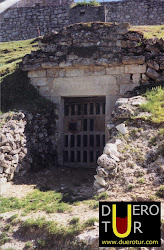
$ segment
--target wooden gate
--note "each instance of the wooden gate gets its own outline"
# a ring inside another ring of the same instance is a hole
[[[83,98],[64,98],[64,140],[63,161],[64,165],[77,166],[84,166],[89,167],[96,166],[97,159],[102,153],[105,143],[105,97],[95,97]]]

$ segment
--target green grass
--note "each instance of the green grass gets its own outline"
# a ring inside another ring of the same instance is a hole
[[[94,226],[94,223],[99,221],[98,220],[97,218],[91,218],[87,220],[84,224],[85,228],[86,227]]]
[[[0,246],[5,244],[6,243],[10,241],[10,240],[6,232],[2,232],[4,233],[1,233],[0,238]]]
[[[22,222],[21,226],[21,230],[22,229],[27,232],[32,229],[36,231],[36,230],[40,229],[44,231],[44,235],[55,236],[56,238],[63,237],[61,238],[66,238],[77,235],[79,233],[86,228],[91,227],[93,226],[95,222],[99,222],[97,218],[91,218],[84,222],[85,223],[80,224],[79,221],[76,221],[76,223],[71,223],[70,225],[66,226],[62,226],[57,223],[58,222],[52,221],[45,221],[47,220],[43,217],[40,217],[36,220],[32,219],[28,219]]]
[[[137,180],[137,183],[140,184],[144,184],[145,182],[144,178],[141,178]]]
[[[163,38],[164,40],[164,25],[150,25],[148,26],[131,26],[130,30],[139,31],[139,32],[143,32],[145,40],[146,39],[148,39],[156,37],[160,39],[161,38]]]
[[[9,211],[20,209],[22,209],[23,215],[25,215],[33,211],[36,212],[39,210],[44,211],[47,213],[56,213],[54,212],[62,213],[66,211],[71,211],[71,205],[70,205],[66,203],[62,202],[63,196],[63,194],[58,192],[52,191],[43,192],[38,190],[36,190],[24,197],[23,199],[19,199],[11,197],[12,198],[6,198],[0,197],[0,205],[1,203],[0,209],[0,213],[3,213]],[[14,215],[11,219],[12,221],[16,219]]]
[[[31,249],[32,247],[32,243],[30,242],[26,242],[25,247],[27,249]]]
[[[150,118],[147,118],[151,121],[158,124],[163,123],[164,123],[164,88],[160,87],[152,88],[152,90],[148,90],[145,94],[146,98],[148,101],[147,103],[140,106],[143,111],[146,111],[151,113],[151,114]]]
[[[1,108],[0,115],[8,111],[14,110],[25,110],[30,112],[32,111],[46,109],[52,107],[52,103],[39,95],[37,91],[30,83],[26,72],[21,71],[19,68],[19,64],[25,55],[31,53],[32,49],[34,51],[38,50],[38,43],[37,39],[29,39],[31,40],[18,41],[14,41],[10,42],[0,43],[1,53],[0,58],[1,92]]]
[[[164,185],[161,185],[158,190],[157,189],[156,195],[161,198],[164,198]]]
[[[109,197],[107,193],[106,192],[102,192],[104,193],[101,193],[97,195],[94,196],[94,199],[97,200],[103,200],[108,198]]]
[[[22,59],[26,54],[30,54],[32,50],[34,51],[38,49],[38,41],[34,41],[37,39],[30,39],[28,40],[20,41],[16,41],[0,43],[1,52],[0,57],[0,73],[1,77],[3,77],[9,74],[13,73],[18,66]]]
[[[77,2],[77,3],[72,5],[71,8],[77,7],[80,6],[93,6],[91,7],[96,6],[100,6],[100,3],[95,0],[92,0],[88,2],[89,1],[83,0],[85,1]]]
[[[80,219],[80,218],[77,217],[73,217],[70,222],[70,224],[74,225],[79,223]]]

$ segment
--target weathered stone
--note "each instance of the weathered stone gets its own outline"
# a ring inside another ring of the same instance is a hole
[[[47,78],[39,78],[35,77],[37,78],[31,78],[30,80],[32,85],[37,86],[46,86],[47,82]]]
[[[119,84],[120,85],[124,84],[128,84],[128,86],[131,82],[131,75],[129,74],[119,74],[121,75],[116,75],[118,85]]]
[[[93,185],[94,189],[98,190],[99,189],[103,187],[95,180]]]
[[[59,96],[79,96],[79,92],[82,96],[105,95],[107,94],[105,93],[111,93],[109,94],[113,95],[118,93],[118,87],[116,83],[116,77],[112,76],[103,75],[98,77],[97,76],[79,77],[75,77],[59,78],[55,78],[53,82],[51,93],[52,95]]]
[[[116,128],[120,133],[124,135],[128,133],[128,131],[126,127],[125,128],[125,124],[120,124],[116,126]]]
[[[132,79],[133,83],[136,84],[140,83],[141,78],[141,74],[133,74]]]
[[[160,65],[160,69],[163,70],[164,70],[164,63],[163,61]]]
[[[94,177],[98,183],[102,186],[106,186],[107,184],[103,177],[101,177],[97,175],[94,176]]]
[[[95,63],[93,58],[88,58],[82,59],[84,58],[79,58],[75,60],[74,60],[72,64],[74,64],[72,65],[76,67],[77,66],[81,66],[94,65]]]
[[[156,79],[160,76],[158,72],[157,72],[153,69],[152,68],[148,68],[146,72],[147,76],[148,76],[153,79]]]
[[[46,77],[46,70],[37,70],[35,71],[30,71],[28,72],[28,76],[29,78],[33,78],[37,77],[38,78],[42,78]]]
[[[6,144],[7,143],[7,139],[5,135],[3,134],[1,134],[0,137],[0,147]]]
[[[163,83],[164,81],[164,76],[161,76],[157,78],[156,81],[158,83]]]
[[[97,59],[95,62],[96,65],[103,66],[108,66],[109,62],[109,60],[104,58],[105,59],[100,58],[102,59]]]
[[[115,160],[114,160],[109,156],[105,154],[101,155],[98,159],[97,164],[102,167],[106,169],[114,169],[116,166],[117,165]]]
[[[135,83],[137,84],[130,84],[132,85],[126,84],[124,84],[120,85],[120,94],[124,94],[130,91],[131,91],[136,87],[140,85],[140,83]]]
[[[75,69],[74,68],[70,69],[66,69],[66,77],[72,77],[83,76],[84,74],[84,69],[83,68],[79,68]]]
[[[118,67],[114,67],[106,68],[106,74],[109,75],[113,75],[111,74],[115,75],[120,74],[124,74],[125,70],[124,66],[116,66]]]
[[[60,78],[61,76],[61,78],[65,77],[66,73],[65,74],[65,69],[61,69],[53,68],[52,69],[48,69],[47,72],[47,77],[56,77],[54,78],[59,77]]]
[[[101,177],[108,177],[108,173],[105,169],[100,167],[99,165],[96,170],[97,171],[97,175]]]
[[[127,73],[136,74],[134,73],[142,74],[146,72],[146,65],[125,65],[125,73]]]
[[[59,65],[60,68],[71,67],[72,65],[72,63],[68,61],[66,62],[60,62]]]
[[[159,63],[158,65],[155,61],[151,60],[147,62],[148,67],[149,67],[157,71],[159,70]]]
[[[108,155],[113,154],[117,156],[119,156],[120,155],[117,150],[117,145],[114,143],[107,143],[104,148],[103,154],[107,154]]]
[[[144,64],[145,62],[145,56],[124,56],[122,59],[123,64],[127,65],[134,64]]]

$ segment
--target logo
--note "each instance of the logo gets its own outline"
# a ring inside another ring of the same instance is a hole
[[[118,247],[123,246],[129,247],[131,246],[158,247],[161,245],[160,238],[160,225],[161,211],[160,202],[100,202],[99,207],[99,246],[102,247],[116,246]]]

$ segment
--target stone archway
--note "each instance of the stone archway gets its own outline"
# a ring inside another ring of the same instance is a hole
[[[116,99],[128,91],[130,91],[136,87],[151,81],[161,81],[163,78],[162,60],[161,53],[164,49],[164,44],[163,40],[144,40],[141,33],[134,31],[129,31],[129,23],[116,24],[97,22],[91,23],[81,23],[68,26],[64,28],[58,33],[51,33],[46,35],[40,39],[40,46],[41,50],[32,53],[23,59],[22,68],[24,71],[28,71],[28,75],[32,84],[38,89],[39,93],[56,104],[58,108],[59,118],[57,130],[59,140],[58,149],[59,164],[63,164],[63,139],[62,135],[64,130],[64,126],[63,122],[64,116],[64,98],[82,98],[104,96],[106,104],[105,125],[110,117]],[[158,69],[155,65],[158,64]]]

